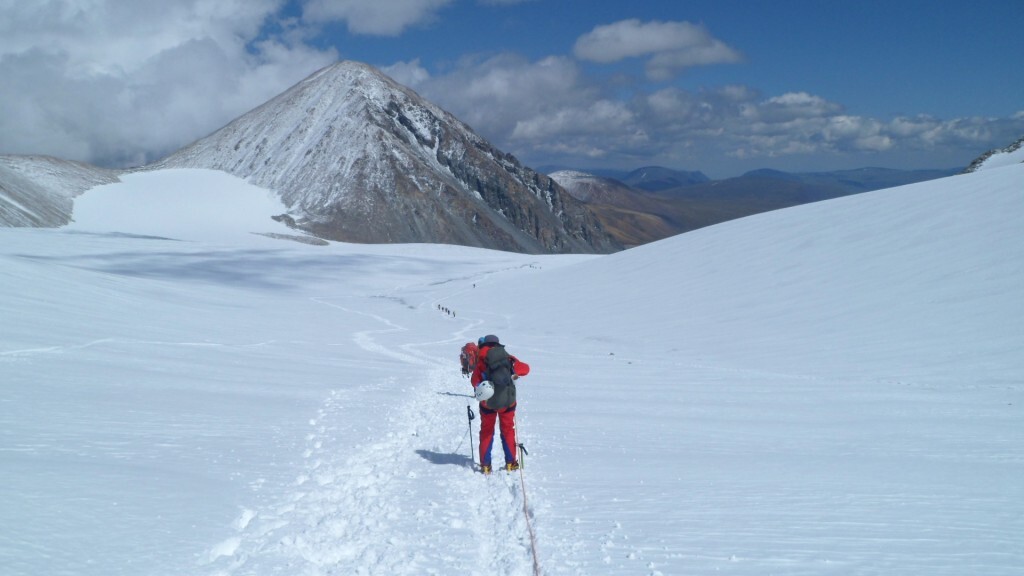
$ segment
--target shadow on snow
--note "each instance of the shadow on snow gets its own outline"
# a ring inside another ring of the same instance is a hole
[[[472,468],[474,463],[471,458],[463,454],[441,453],[428,450],[416,450],[416,453],[431,463],[439,465],[453,465]]]

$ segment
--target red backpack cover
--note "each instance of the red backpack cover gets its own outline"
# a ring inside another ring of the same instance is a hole
[[[474,370],[478,360],[479,354],[479,349],[477,343],[469,342],[462,347],[460,354],[460,360],[463,375],[470,375]]]

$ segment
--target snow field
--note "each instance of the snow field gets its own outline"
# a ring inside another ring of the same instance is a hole
[[[518,432],[527,449],[525,480],[542,573],[552,575],[650,574],[1016,575],[1024,561],[1022,382],[1022,228],[1021,167],[1012,167],[762,215],[606,257],[536,257],[445,246],[313,246],[263,237],[265,218],[239,223],[232,236],[205,237],[202,227],[112,229],[79,214],[71,230],[0,230],[0,318],[0,470],[0,560],[5,574],[155,575],[533,574],[533,562],[518,475],[472,473],[466,409],[470,387],[457,368],[461,343],[494,332],[533,369],[519,384]],[[150,180],[182,175],[153,173],[121,184],[143,194]]]

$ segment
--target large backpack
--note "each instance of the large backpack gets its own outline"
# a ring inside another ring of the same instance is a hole
[[[487,408],[498,409],[510,407],[516,402],[516,389],[512,377],[512,360],[502,345],[496,344],[488,349],[484,357],[484,361],[487,367],[486,380],[490,381],[494,389],[494,395],[486,401]]]
[[[473,372],[478,361],[479,353],[479,349],[476,343],[470,342],[461,347],[460,358],[462,373],[465,377],[469,375]]]

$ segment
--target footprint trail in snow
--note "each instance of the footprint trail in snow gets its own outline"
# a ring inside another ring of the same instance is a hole
[[[359,391],[334,390],[310,422],[303,455],[303,471],[288,489],[268,502],[242,511],[234,526],[237,533],[210,549],[207,567],[211,575],[282,574],[318,575],[323,574],[481,574],[532,575],[533,562],[518,475],[500,472],[485,478],[472,469],[465,405],[469,404],[468,386],[451,366],[417,353],[411,344],[392,351],[373,339],[378,333],[404,330],[387,320],[374,316],[387,328],[357,333],[352,337],[369,354],[384,354],[394,361],[421,365],[423,378],[419,385],[403,387],[393,403],[382,407],[361,406]],[[379,424],[366,442],[357,438],[369,432],[350,430],[347,413],[365,409],[380,410]],[[395,390],[400,387],[392,376],[371,384]],[[474,420],[474,443],[478,429]]]

